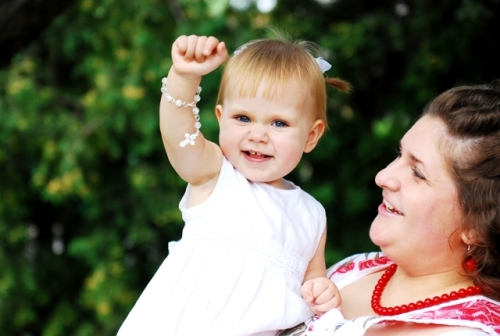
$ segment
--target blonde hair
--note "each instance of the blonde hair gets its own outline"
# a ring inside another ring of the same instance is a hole
[[[327,126],[327,96],[325,83],[333,86],[342,91],[350,91],[350,84],[338,78],[325,78],[314,56],[318,51],[312,42],[298,40],[294,42],[282,35],[277,38],[255,40],[247,43],[238,49],[226,65],[222,77],[217,100],[217,104],[223,104],[225,98],[231,95],[241,97],[255,97],[261,85],[266,85],[263,94],[263,99],[269,99],[279,97],[286,100],[286,90],[291,85],[301,85],[304,93],[304,98],[309,100],[308,105],[314,114],[315,120],[322,119]]]

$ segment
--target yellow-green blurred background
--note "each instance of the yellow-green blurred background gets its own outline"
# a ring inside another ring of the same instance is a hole
[[[186,184],[175,174],[166,157],[159,134],[158,119],[161,80],[171,65],[170,46],[179,34],[214,35],[225,41],[230,52],[249,40],[266,36],[267,26],[275,26],[292,36],[318,43],[322,56],[334,65],[327,75],[338,76],[352,83],[354,91],[348,95],[329,90],[329,130],[314,152],[305,156],[297,169],[288,177],[318,199],[327,209],[328,225],[327,263],[332,263],[349,254],[375,250],[368,237],[368,230],[382,196],[374,181],[375,173],[394,159],[398,141],[431,97],[453,85],[488,82],[500,76],[497,47],[500,28],[500,0],[416,0],[412,1],[336,0],[149,0],[134,1],[98,0],[51,1],[43,0],[0,0],[0,335],[40,336],[71,335],[115,335],[123,319],[167,253],[167,243],[180,237],[183,223],[177,206]],[[213,111],[221,69],[203,78],[201,108],[202,131],[209,139],[217,140],[217,126]],[[18,16],[28,4],[31,16]],[[242,217],[247,209],[241,204]]]

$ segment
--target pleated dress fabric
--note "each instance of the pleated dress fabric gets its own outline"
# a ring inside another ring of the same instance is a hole
[[[181,240],[176,243],[138,300],[120,329],[118,336],[142,335],[275,335],[277,331],[291,327],[310,318],[313,314],[301,296],[300,290],[305,271],[316,250],[326,224],[325,211],[321,204],[307,193],[287,180],[290,190],[277,189],[264,183],[254,183],[249,181],[237,171],[225,158],[215,190],[203,204],[190,208],[186,207],[190,189],[189,184],[179,205],[185,222]]]

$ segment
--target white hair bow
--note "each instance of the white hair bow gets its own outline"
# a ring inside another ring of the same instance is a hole
[[[332,67],[331,64],[326,61],[321,57],[314,58],[318,64],[320,68],[323,73],[327,71]]]

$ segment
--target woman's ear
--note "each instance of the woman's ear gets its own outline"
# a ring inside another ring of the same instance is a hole
[[[325,124],[322,120],[318,119],[312,124],[304,149],[304,153],[308,153],[314,149],[325,130]]]
[[[476,240],[474,237],[474,231],[472,230],[468,230],[470,231],[462,231],[461,235],[462,241],[463,241],[465,245],[472,245],[476,244]]]

